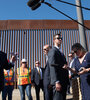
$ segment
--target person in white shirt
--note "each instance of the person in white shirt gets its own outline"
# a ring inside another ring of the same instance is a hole
[[[69,67],[74,69],[73,65],[74,63],[75,56],[74,52],[71,51],[68,56],[70,61],[69,66]],[[71,81],[73,74],[70,70],[69,73],[69,78],[70,84],[68,85],[67,94],[71,94],[70,89],[71,85]]]
[[[73,65],[74,63],[73,64],[75,57],[75,56],[74,52],[71,51],[68,56],[70,60],[69,67],[74,69]],[[73,77],[72,76],[72,72],[70,70],[69,72],[69,78]]]

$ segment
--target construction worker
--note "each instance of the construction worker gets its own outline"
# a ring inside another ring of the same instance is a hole
[[[8,70],[5,70],[4,68],[4,88],[2,92],[2,100],[6,100],[7,94],[8,96],[8,100],[12,100],[12,95],[14,87],[14,69],[12,68]]]
[[[27,66],[27,62],[26,59],[22,59],[21,64],[21,65],[17,70],[17,82],[20,93],[21,97],[21,100],[25,100],[25,91],[26,89],[26,93],[28,97],[28,100],[32,100],[31,91],[31,68]]]

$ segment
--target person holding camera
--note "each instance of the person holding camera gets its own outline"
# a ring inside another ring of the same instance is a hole
[[[13,55],[10,61],[8,61],[7,56],[7,54],[1,51],[0,52],[0,92],[3,90],[4,86],[4,69],[8,70],[9,69],[12,67],[14,67],[14,63],[16,60],[16,55]]]

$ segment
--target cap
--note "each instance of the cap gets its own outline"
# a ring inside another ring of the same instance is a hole
[[[24,58],[23,60],[22,58],[22,63],[23,63],[28,61]]]

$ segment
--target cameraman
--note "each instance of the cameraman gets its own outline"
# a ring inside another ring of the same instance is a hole
[[[0,52],[0,93],[3,89],[4,85],[4,69],[8,70],[9,69],[12,67],[14,67],[14,63],[16,60],[16,55],[12,56],[11,60],[9,61],[8,62],[7,57],[6,53],[5,53],[1,51]]]

